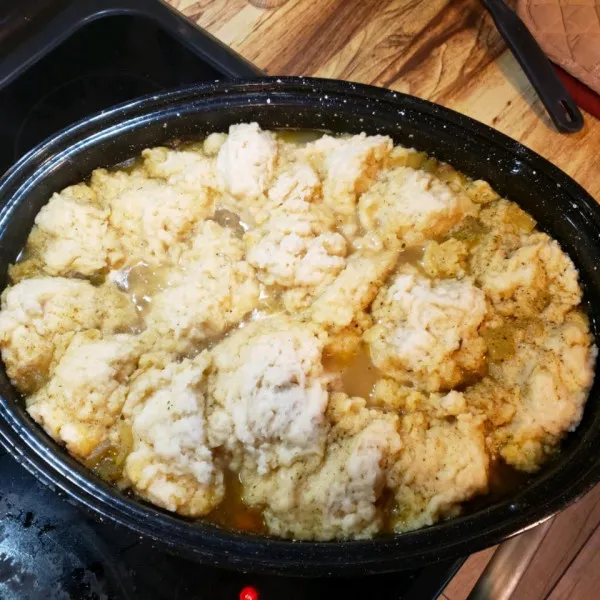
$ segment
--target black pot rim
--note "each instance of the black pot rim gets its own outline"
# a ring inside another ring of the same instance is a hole
[[[68,498],[99,516],[125,526],[182,556],[233,568],[300,575],[326,575],[378,573],[410,568],[470,553],[522,532],[542,522],[592,487],[600,476],[600,458],[591,452],[570,463],[568,471],[545,472],[536,480],[555,486],[559,493],[535,500],[529,489],[522,490],[510,501],[501,501],[474,514],[456,518],[418,531],[373,540],[332,542],[294,542],[228,531],[209,524],[193,523],[118,492],[91,474],[16,410],[3,396],[0,400],[0,440],[18,461],[44,483],[66,494]],[[15,204],[61,161],[104,136],[116,135],[148,122],[175,117],[176,113],[192,110],[207,101],[226,107],[239,102],[260,103],[267,111],[270,106],[294,105],[300,96],[333,103],[369,106],[375,111],[384,109],[425,114],[431,121],[460,130],[483,146],[498,147],[518,158],[522,163],[534,165],[576,201],[579,209],[594,228],[600,231],[600,207],[586,191],[563,172],[532,151],[504,135],[463,115],[424,100],[389,90],[342,81],[296,77],[271,77],[244,81],[201,84],[139,98],[73,125],[33,149],[8,171],[0,181],[0,198],[10,198],[0,213],[0,232],[9,225]]]

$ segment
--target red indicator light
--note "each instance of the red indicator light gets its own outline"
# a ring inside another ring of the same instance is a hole
[[[258,592],[254,587],[250,586],[245,586],[241,591],[239,596],[240,600],[258,600],[259,596]]]

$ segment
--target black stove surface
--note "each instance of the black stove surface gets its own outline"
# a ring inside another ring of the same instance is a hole
[[[5,600],[149,600],[236,600],[248,585],[257,591],[259,600],[313,600],[339,598],[346,600],[363,600],[376,592],[378,600],[425,600],[436,597],[463,562],[451,561],[421,570],[374,576],[323,580],[259,575],[237,572],[201,565],[166,554],[129,531],[106,522],[102,523],[89,518],[55,492],[43,486],[0,447],[0,565],[0,599]]]
[[[48,136],[76,121],[114,105],[142,95],[187,84],[233,77],[251,77],[259,73],[257,69],[198,29],[157,0],[79,0],[68,2],[64,0],[0,0],[0,144],[0,174],[25,153]]]
[[[41,140],[82,117],[143,94],[205,80],[253,76],[259,71],[156,0],[0,0],[0,174]],[[241,589],[250,585],[258,591],[260,600],[281,599],[291,600],[328,598],[363,599],[375,593],[379,599],[425,600],[436,597],[461,564],[462,560],[446,562],[421,570],[380,576],[317,580],[245,574],[192,563],[161,552],[129,531],[109,524],[95,521],[40,483],[0,448],[0,600],[212,600],[240,598]]]

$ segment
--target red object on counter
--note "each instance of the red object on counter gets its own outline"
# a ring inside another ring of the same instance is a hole
[[[572,76],[564,70],[556,65],[554,65],[559,77],[579,107],[600,120],[600,96],[590,88]]]

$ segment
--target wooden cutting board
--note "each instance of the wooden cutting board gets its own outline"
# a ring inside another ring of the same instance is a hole
[[[600,0],[518,0],[518,13],[551,60],[562,67],[593,90],[600,94]]]

